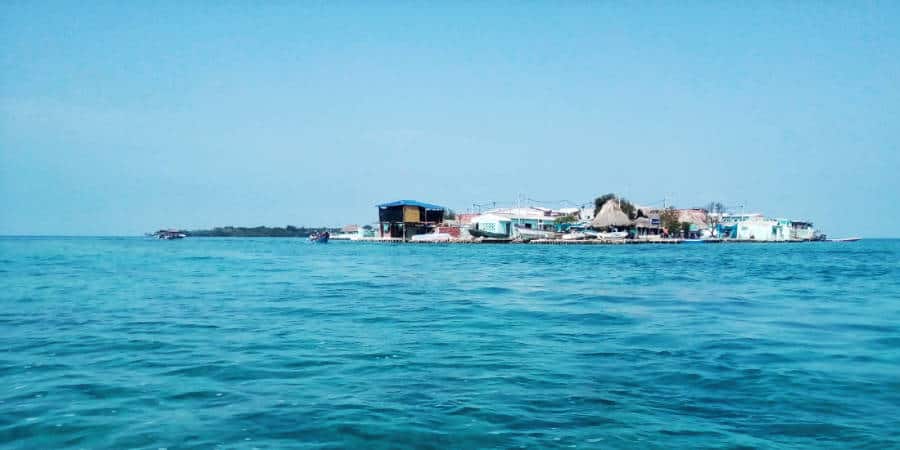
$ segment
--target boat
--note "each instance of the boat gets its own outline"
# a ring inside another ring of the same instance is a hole
[[[187,238],[187,234],[176,230],[161,230],[154,233],[157,239],[168,240],[172,240]]]
[[[597,239],[625,239],[628,235],[628,233],[624,231],[618,231],[614,232],[597,232]]]
[[[410,238],[410,241],[415,242],[449,242],[453,240],[453,236],[448,233],[429,233],[425,234],[415,235]]]
[[[847,237],[849,238],[844,238],[828,239],[825,241],[830,242],[855,242],[861,240],[861,238],[859,237]]]
[[[468,233],[472,236],[478,238],[503,239],[507,239],[510,237],[504,233],[491,232],[474,228],[469,228]]]
[[[321,233],[315,233],[309,236],[308,241],[312,243],[326,243],[329,241],[330,235],[328,232],[323,232]]]
[[[561,235],[561,239],[566,240],[580,240],[595,239],[596,237],[595,235],[589,234],[585,232],[576,231]]]
[[[515,227],[515,237],[524,242],[537,239],[551,239],[557,236],[556,234],[548,231],[537,230],[529,228],[519,227]]]

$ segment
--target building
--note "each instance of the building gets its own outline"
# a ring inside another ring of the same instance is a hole
[[[511,220],[515,227],[545,231],[554,231],[556,226],[555,220],[564,214],[547,208],[531,207],[521,207],[519,208],[503,208],[491,210],[486,213],[498,216],[502,216]]]
[[[639,217],[634,222],[634,230],[633,234],[635,238],[642,239],[650,239],[659,238],[662,232],[659,214],[655,213],[651,213],[648,217]]]
[[[507,238],[512,236],[512,219],[506,216],[492,213],[485,213],[472,218],[469,226],[470,234],[477,237]]]
[[[721,217],[721,221],[716,228],[719,237],[742,240],[767,241],[813,240],[817,235],[811,222],[783,219],[769,219],[760,214],[748,214],[732,215],[726,214]]]
[[[792,239],[809,240],[813,240],[817,238],[817,234],[811,222],[791,220],[790,223]]]
[[[443,222],[445,207],[412,200],[398,200],[398,201],[377,205],[379,212],[379,236],[386,238],[400,238],[407,241],[414,235],[427,233],[433,230],[435,226]]]

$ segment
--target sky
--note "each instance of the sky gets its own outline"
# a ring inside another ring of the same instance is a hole
[[[900,237],[900,2],[378,2],[228,2],[66,2],[0,1],[0,234],[57,235],[132,235],[167,227],[344,225],[377,221],[376,203],[411,198],[465,211],[483,203],[513,204],[523,197],[542,207],[584,203],[612,191],[640,205],[694,207],[717,201],[736,210],[812,221],[829,236]]]

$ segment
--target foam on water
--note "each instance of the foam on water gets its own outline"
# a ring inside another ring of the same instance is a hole
[[[294,239],[195,239],[160,241],[131,238],[0,238],[0,444],[7,448],[467,448],[798,447],[900,447],[900,241],[875,240],[849,244],[710,245],[670,246],[383,245],[352,243],[309,245]]]

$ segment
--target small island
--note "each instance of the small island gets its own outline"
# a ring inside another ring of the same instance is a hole
[[[233,226],[217,227],[211,229],[207,229],[184,231],[188,236],[197,237],[298,237],[305,238],[311,235],[324,232],[335,233],[339,231],[339,228],[316,227],[297,227],[292,225],[288,225],[284,227],[269,227],[265,226],[249,227],[237,227]]]

